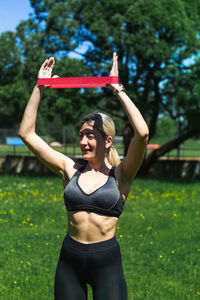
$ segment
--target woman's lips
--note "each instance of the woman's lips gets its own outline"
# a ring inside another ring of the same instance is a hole
[[[82,149],[82,153],[84,154],[88,154],[86,153],[90,152],[90,149]]]

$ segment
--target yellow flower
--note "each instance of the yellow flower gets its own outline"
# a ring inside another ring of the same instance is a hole
[[[143,220],[145,218],[142,212],[140,215],[140,216]]]
[[[46,246],[48,246],[48,242],[46,242]]]
[[[144,236],[141,234],[138,236],[141,238]]]
[[[57,238],[60,238],[60,235],[57,235]]]
[[[173,254],[176,252],[173,250],[170,252]]]
[[[162,255],[159,256],[162,260],[163,256]]]
[[[124,236],[122,234],[118,237],[122,238]]]
[[[21,264],[23,264],[24,263],[21,259]]]
[[[17,281],[14,281],[14,284],[17,284]]]
[[[14,252],[14,249],[9,250],[12,252]]]
[[[146,230],[151,230],[152,228],[152,226],[150,226],[146,228],[148,229]]]

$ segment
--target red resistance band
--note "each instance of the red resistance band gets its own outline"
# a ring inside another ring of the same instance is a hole
[[[37,85],[50,85],[49,88],[81,88],[100,87],[105,87],[109,85],[110,84],[118,84],[118,76],[105,76],[103,77],[78,77],[52,78],[39,78],[37,81]]]

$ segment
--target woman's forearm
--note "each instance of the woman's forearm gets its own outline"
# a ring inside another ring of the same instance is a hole
[[[148,127],[140,112],[136,106],[124,91],[122,91],[118,93],[117,96],[120,101],[129,120],[134,130],[135,134],[136,134],[141,137],[146,138],[148,137],[149,133]]]
[[[18,134],[20,137],[25,139],[28,134],[34,132],[35,132],[35,128],[37,115],[38,108],[44,91],[44,87],[42,86],[35,86],[29,100],[25,109],[24,113],[20,126],[18,133]]]

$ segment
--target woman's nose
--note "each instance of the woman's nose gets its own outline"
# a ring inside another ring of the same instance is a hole
[[[86,136],[82,136],[82,138],[80,140],[80,144],[84,145],[87,144],[87,137]]]

